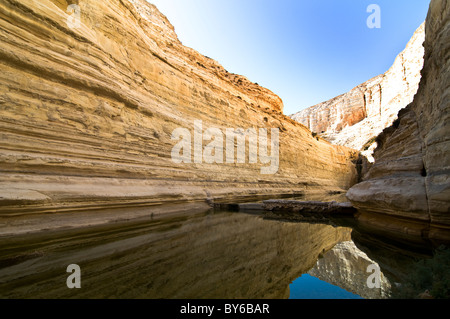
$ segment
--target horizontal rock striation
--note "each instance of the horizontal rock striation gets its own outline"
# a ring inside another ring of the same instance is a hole
[[[10,215],[37,212],[69,211],[130,206],[157,205],[170,202],[236,199],[247,199],[265,195],[278,196],[321,190],[346,190],[355,183],[354,151],[313,137],[308,129],[282,114],[283,103],[279,97],[242,76],[229,73],[215,61],[181,44],[170,22],[152,5],[143,0],[76,1],[80,9],[80,26],[73,27],[76,16],[68,14],[67,7],[75,1],[53,0],[5,0],[0,3],[0,213]],[[187,128],[192,134],[195,120],[202,121],[203,128],[263,128],[279,130],[279,168],[276,174],[264,175],[260,173],[263,164],[238,164],[174,163],[170,154],[177,141],[171,138],[175,128]]]
[[[370,224],[406,234],[419,236],[437,241],[450,241],[450,98],[450,86],[449,82],[450,74],[450,2],[445,0],[432,0],[426,22],[425,60],[419,89],[412,103],[398,114],[398,121],[377,137],[378,146],[374,153],[375,163],[364,177],[364,181],[350,189],[347,196],[358,209],[363,212],[361,219]]]
[[[423,66],[424,49],[423,44],[425,37],[425,27],[423,23],[415,32],[405,49],[397,56],[393,65],[386,73],[375,77],[344,94],[327,101],[301,111],[290,116],[295,120],[303,124],[313,131],[334,144],[343,145],[360,150],[367,146],[366,143],[381,133],[383,129],[391,125],[396,118],[399,111],[413,101],[414,95],[416,94],[421,76],[420,72]]]

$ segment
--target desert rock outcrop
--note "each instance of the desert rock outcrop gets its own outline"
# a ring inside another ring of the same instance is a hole
[[[308,129],[282,114],[283,102],[277,95],[239,75],[231,74],[215,61],[181,44],[172,25],[155,7],[143,0],[105,1],[23,0],[3,0],[0,4],[0,213],[7,214],[84,210],[109,207],[155,205],[170,202],[252,198],[265,195],[278,196],[317,190],[346,190],[355,183],[354,151],[313,137]],[[279,129],[280,159],[277,174],[263,175],[259,171],[264,164],[241,164],[173,163],[171,152],[176,142],[171,137],[176,128],[185,128],[192,132],[195,120],[202,121],[203,129],[212,128],[275,128]],[[67,10],[72,3],[79,6],[79,19]]]
[[[425,59],[419,89],[412,103],[398,113],[398,121],[377,137],[378,146],[374,153],[375,163],[364,177],[364,181],[350,189],[347,196],[362,213],[361,219],[371,225],[407,235],[420,236],[429,239],[450,241],[450,96],[450,0],[432,0],[430,6],[426,22]]]
[[[423,23],[416,31],[404,50],[397,56],[393,65],[386,73],[375,77],[344,94],[301,111],[290,116],[295,120],[305,125],[313,132],[333,143],[339,145],[344,145],[359,150],[371,146],[366,144],[394,122],[400,109],[405,107],[412,102],[417,90],[421,76],[420,72],[423,66],[424,49],[423,44],[425,37],[425,26]]]

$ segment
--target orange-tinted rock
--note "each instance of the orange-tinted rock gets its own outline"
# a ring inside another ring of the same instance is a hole
[[[337,145],[344,145],[356,149],[361,150],[369,140],[375,137],[394,122],[400,109],[406,107],[412,100],[417,91],[421,76],[420,72],[423,66],[424,49],[423,44],[425,37],[425,27],[423,23],[416,31],[404,50],[397,57],[393,65],[387,72],[372,79],[356,87],[347,93],[299,112],[291,116],[295,120],[305,125],[313,132],[317,133],[324,138]]]

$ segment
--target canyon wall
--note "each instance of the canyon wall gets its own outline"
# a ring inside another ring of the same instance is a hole
[[[372,79],[354,88],[349,92],[301,111],[290,116],[295,120],[305,125],[313,132],[333,143],[339,145],[344,145],[359,150],[370,146],[370,140],[381,133],[383,129],[391,125],[396,118],[398,111],[411,103],[417,91],[421,76],[420,72],[423,66],[424,49],[423,44],[425,37],[425,27],[423,23],[415,32],[404,50],[397,56],[393,65],[387,72]]]
[[[377,147],[374,153],[375,162],[363,179],[364,181],[350,189],[346,195],[361,212],[360,220],[370,226],[406,236],[418,236],[436,241],[450,241],[450,81],[450,0],[432,0],[426,21],[425,57],[419,89],[412,103],[398,113],[399,120],[377,137]]]
[[[181,44],[170,21],[152,5],[143,0],[74,1],[56,0],[2,0],[0,7],[0,213],[11,216],[24,213],[87,210],[109,207],[152,205],[184,201],[227,200],[249,199],[260,196],[284,196],[316,191],[345,191],[355,183],[356,172],[353,163],[357,155],[353,150],[313,137],[308,129],[282,114],[282,100],[275,94],[241,76],[229,73],[217,62]],[[193,133],[195,120],[202,121],[203,129],[256,128],[279,129],[279,166],[276,174],[261,175],[261,167],[269,166],[260,162],[256,164],[242,163],[225,164],[191,163],[175,163],[170,154],[179,140],[171,138],[175,129],[184,128]],[[77,4],[80,9],[78,20],[76,12],[68,12],[68,5]]]

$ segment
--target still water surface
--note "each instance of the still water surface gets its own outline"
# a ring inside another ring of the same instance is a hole
[[[170,214],[100,226],[74,228],[1,238],[0,269],[0,298],[194,298],[240,298],[244,299],[269,298],[384,298],[391,284],[384,274],[381,289],[368,289],[366,282],[369,275],[366,271],[368,265],[375,262],[357,247],[352,238],[352,229],[348,227],[315,223],[289,222],[265,219],[261,215],[207,210],[187,213]],[[81,269],[81,289],[68,289],[65,282],[70,274],[65,271],[70,264],[78,264]]]

